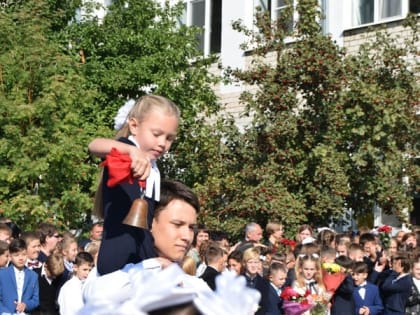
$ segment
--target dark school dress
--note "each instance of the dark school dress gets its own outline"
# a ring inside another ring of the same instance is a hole
[[[122,223],[130,209],[132,202],[140,196],[140,187],[136,180],[133,184],[123,183],[113,187],[107,187],[108,174],[108,170],[105,166],[102,181],[102,188],[104,216],[104,226],[103,235],[99,252],[97,266],[98,271],[101,275],[113,272],[120,269],[128,263],[137,263],[149,258],[157,257],[154,247],[153,238],[149,230],[133,227]],[[155,206],[155,201],[146,197],[145,198],[148,203],[148,223],[150,228],[152,222]],[[119,141],[132,145],[135,145],[131,141],[125,138],[120,138]]]

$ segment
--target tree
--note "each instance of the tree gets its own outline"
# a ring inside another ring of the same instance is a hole
[[[160,7],[153,1],[114,1],[102,21],[93,15],[93,9],[98,8],[96,4],[84,2],[83,10],[75,9],[81,6],[81,1],[37,1],[10,3],[1,10],[0,84],[1,132],[0,208],[5,216],[9,217],[24,228],[33,228],[39,221],[50,220],[66,228],[81,228],[85,222],[89,221],[99,172],[97,160],[91,160],[87,151],[87,145],[92,138],[102,136],[113,137],[113,118],[127,98],[136,98],[144,94],[146,87],[173,100],[181,107],[183,120],[180,128],[179,143],[192,139],[189,143],[200,142],[197,138],[205,135],[201,130],[206,114],[217,110],[216,98],[210,87],[216,81],[208,72],[208,66],[214,59],[200,57],[200,52],[196,47],[195,35],[197,30],[176,24],[182,7]],[[199,176],[190,171],[191,159],[187,158],[194,144],[175,146],[172,153],[164,163],[164,173],[190,183]]]
[[[197,137],[206,137],[203,131],[205,118],[219,109],[216,97],[211,87],[217,82],[217,78],[211,75],[208,70],[209,66],[217,60],[213,57],[203,58],[196,41],[198,29],[181,25],[177,21],[183,10],[182,4],[175,6],[166,5],[162,7],[155,1],[151,0],[141,1],[114,1],[107,9],[107,13],[101,21],[87,11],[80,21],[71,25],[68,35],[64,40],[72,42],[73,52],[82,54],[85,62],[82,68],[89,87],[99,91],[100,95],[98,99],[101,109],[95,113],[97,124],[106,127],[97,134],[111,136],[113,127],[113,119],[119,107],[129,98],[138,98],[148,90],[153,93],[163,95],[171,99],[180,107],[182,114],[182,123],[179,129],[179,134],[169,156],[160,163],[160,168],[166,176],[184,181],[191,186],[199,176],[196,172],[192,171],[190,154],[200,141]]]
[[[86,91],[83,87],[85,80],[81,74],[79,60],[70,55],[54,39],[53,28],[62,23],[64,11],[55,11],[43,1],[24,1],[11,4],[0,9],[0,134],[1,139],[0,158],[0,207],[2,214],[17,222],[23,228],[30,228],[39,222],[48,220],[59,225],[80,226],[91,203],[91,198],[88,192],[92,184],[94,167],[87,163],[86,144],[94,130],[94,126],[84,117],[95,110],[94,104],[95,90]]]
[[[267,12],[259,12],[256,17],[256,31],[247,29],[239,22],[234,24],[235,29],[249,35],[253,59],[250,68],[244,71],[230,69],[231,78],[249,86],[240,98],[246,108],[244,114],[253,117],[253,122],[242,135],[232,132],[219,137],[223,142],[208,164],[214,171],[206,181],[197,186],[205,205],[205,223],[216,228],[221,226],[238,236],[244,223],[254,220],[263,224],[270,220],[283,220],[292,236],[298,225],[309,222],[315,226],[327,224],[341,216],[345,208],[351,207],[356,214],[371,211],[374,204],[400,215],[402,208],[411,209],[412,195],[418,175],[418,169],[413,158],[416,133],[416,119],[414,107],[419,100],[418,65],[406,57],[414,51],[395,45],[392,39],[378,32],[375,42],[362,47],[358,55],[349,56],[327,36],[323,35],[319,23],[321,16],[317,0],[299,0],[296,6],[299,19],[292,29],[290,25],[293,6],[283,11],[279,19],[273,22]],[[296,41],[286,45],[286,37],[294,37]],[[403,175],[411,179],[407,185],[403,183]],[[417,36],[414,29],[412,35]]]

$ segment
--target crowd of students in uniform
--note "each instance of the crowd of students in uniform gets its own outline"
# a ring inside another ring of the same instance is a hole
[[[102,223],[98,222],[92,225],[90,233],[90,238],[78,240],[72,233],[68,232],[61,233],[55,225],[48,223],[42,223],[33,231],[20,231],[16,225],[0,222],[0,314],[62,315],[75,314],[83,305],[81,293],[81,286],[94,266],[98,253],[102,230]]]
[[[200,225],[196,231],[191,248],[180,264],[185,273],[202,279],[213,290],[217,290],[216,277],[228,272],[245,277],[247,286],[260,292],[261,297],[255,314],[284,314],[281,292],[288,287],[310,291],[319,295],[328,293],[322,279],[322,263],[337,263],[346,276],[335,292],[329,292],[326,314],[355,315],[396,314],[407,315],[420,314],[420,254],[417,244],[418,232],[397,232],[385,245],[374,230],[360,229],[357,234],[337,233],[330,229],[323,229],[315,235],[310,225],[302,225],[294,241],[283,239],[283,225],[271,222],[266,225],[265,234],[258,223],[250,223],[246,226],[244,239],[231,247],[228,235],[222,232],[213,232]],[[96,264],[102,229],[101,223],[94,224],[87,239],[78,240],[69,232],[61,233],[53,224],[41,223],[35,231],[15,231],[5,223],[0,223],[0,313],[12,314],[67,315],[76,314],[83,307],[82,286]],[[310,309],[304,314],[312,314]]]
[[[311,226],[302,224],[294,241],[283,238],[283,225],[271,222],[266,225],[266,241],[263,241],[263,230],[258,223],[249,223],[246,227],[244,240],[231,247],[226,246],[226,238],[212,237],[212,233],[203,228],[197,231],[193,247],[185,260],[193,260],[195,269],[190,267],[189,272],[202,278],[211,288],[215,289],[215,280],[220,274],[229,270],[245,277],[248,286],[256,289],[262,294],[256,314],[285,314],[281,293],[288,287],[298,290],[307,290],[318,296],[325,296],[325,314],[355,315],[388,315],[392,314],[405,315],[420,314],[420,252],[417,245],[418,233],[409,231],[400,231],[393,236],[389,233],[382,240],[377,230],[362,228],[356,233],[338,233],[328,228],[320,229],[316,236]],[[340,272],[345,273],[341,283],[333,292],[328,292],[323,280],[322,264],[333,263],[341,267]],[[303,314],[313,314],[310,309]]]

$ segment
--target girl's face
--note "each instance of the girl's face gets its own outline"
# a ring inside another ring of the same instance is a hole
[[[312,280],[314,277],[317,270],[316,267],[316,263],[313,261],[307,260],[303,262],[301,270],[303,276],[305,280]]]
[[[420,262],[415,262],[417,263],[414,263],[412,270],[413,277],[419,280],[420,280]]]
[[[246,272],[252,276],[256,275],[260,270],[261,265],[261,261],[258,259],[251,259],[247,261],[246,260],[245,266]]]
[[[234,271],[237,275],[240,275],[241,271],[241,263],[236,260],[231,258],[231,259],[228,260],[228,268],[230,271]]]
[[[7,250],[2,254],[0,256],[0,268],[2,268],[6,267],[9,262],[10,258],[9,251]]]
[[[269,277],[274,286],[278,287],[276,288],[281,288],[284,284],[286,281],[286,273],[281,270],[277,270]]]
[[[201,232],[198,232],[196,239],[196,247],[198,248],[203,242],[204,241],[209,240],[209,235],[208,233],[204,231],[199,231]]]
[[[140,148],[151,160],[156,160],[169,150],[174,140],[175,140],[178,126],[178,120],[176,116],[168,114],[157,108],[156,109],[152,109],[142,122],[138,122],[135,118],[130,119],[130,132],[134,137]]]
[[[66,259],[71,262],[74,262],[77,255],[78,251],[77,243],[76,242],[72,242],[67,249],[63,250],[63,254]]]
[[[397,241],[395,239],[391,239],[389,245],[389,250],[390,254],[393,254],[397,252],[398,250]]]
[[[312,232],[311,234],[310,230],[306,229],[302,231],[299,234],[299,238],[301,243],[303,240],[312,236]]]

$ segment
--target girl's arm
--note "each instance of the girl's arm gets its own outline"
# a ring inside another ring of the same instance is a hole
[[[107,154],[109,154],[112,148],[116,148],[119,151],[124,154],[128,154],[131,156],[132,151],[136,151],[134,150],[140,151],[135,146],[124,143],[113,139],[103,138],[97,138],[90,142],[88,146],[89,152],[95,156],[102,158],[105,158]]]
[[[131,167],[133,176],[140,180],[144,180],[148,177],[150,173],[151,165],[150,160],[145,153],[135,146],[112,139],[104,138],[97,138],[89,143],[88,148],[90,153],[100,158],[104,158],[110,153],[112,148],[117,149],[120,153],[129,155],[131,159]]]

